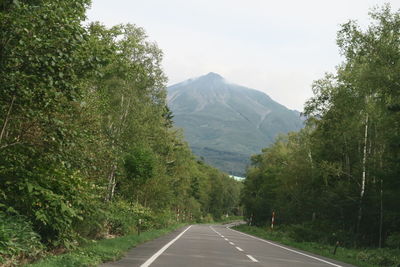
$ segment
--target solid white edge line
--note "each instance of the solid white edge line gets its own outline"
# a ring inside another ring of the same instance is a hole
[[[243,251],[243,249],[241,249],[241,248],[236,246],[236,249],[240,251]]]
[[[140,266],[143,267],[147,267],[153,263],[163,252],[177,240],[188,230],[190,229],[192,225],[191,225],[185,229],[185,230],[172,240],[164,246],[152,256],[144,263]]]
[[[230,230],[241,234],[252,238],[269,244],[286,250],[311,258],[337,267],[342,267],[344,266],[340,265],[324,260],[307,254],[282,246],[279,245],[257,237],[247,234],[241,232],[230,228],[231,227],[225,227]]]
[[[254,262],[258,262],[258,260],[257,260],[253,257],[250,255],[246,255],[248,258]]]

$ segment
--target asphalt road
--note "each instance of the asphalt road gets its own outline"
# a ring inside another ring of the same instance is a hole
[[[297,267],[327,267],[337,266],[350,267],[351,265],[339,262],[309,253],[277,244],[238,232],[230,229],[222,225],[193,225],[179,230],[165,236],[141,245],[129,251],[125,257],[119,261],[100,265],[106,267],[150,266],[154,267],[161,266],[187,267],[210,266],[240,266]]]

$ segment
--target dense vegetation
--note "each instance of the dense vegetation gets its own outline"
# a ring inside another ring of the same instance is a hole
[[[296,241],[311,241],[333,244],[337,241],[346,246],[369,247],[390,247],[394,249],[400,247],[400,123],[400,12],[395,12],[387,5],[371,12],[372,24],[364,31],[356,23],[351,21],[341,26],[337,41],[344,60],[335,73],[329,74],[313,84],[314,96],[305,105],[306,127],[299,132],[280,137],[272,146],[265,148],[261,154],[252,157],[252,165],[248,170],[242,197],[246,215],[253,225],[270,225],[272,211],[276,214],[275,225],[291,225],[291,231]]]
[[[172,114],[166,105],[165,76],[161,68],[162,52],[154,43],[148,41],[144,30],[134,25],[119,25],[109,29],[98,23],[82,26],[89,0],[12,0],[0,3],[0,219],[0,264],[12,264],[28,257],[35,257],[45,249],[62,249],[74,247],[83,239],[105,237],[135,232],[140,220],[142,229],[167,226],[174,222],[211,220],[235,212],[241,183],[195,159],[179,131],[173,127]]]

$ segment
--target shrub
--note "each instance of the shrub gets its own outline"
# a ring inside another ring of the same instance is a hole
[[[107,203],[104,203],[103,199],[99,198],[92,197],[87,199],[85,207],[87,211],[82,214],[82,220],[75,220],[74,225],[73,223],[73,228],[80,236],[84,238],[95,239],[101,239],[106,235],[107,229],[106,230],[107,215],[106,211],[107,207]],[[98,195],[102,195],[99,191]]]
[[[321,241],[325,239],[326,238],[326,234],[316,229],[310,224],[298,224],[296,225],[292,225],[287,227],[288,229],[289,237],[293,239],[294,241],[299,242],[310,242]]]
[[[40,243],[40,236],[32,230],[32,226],[26,217],[21,216],[17,215],[9,215],[0,212],[0,265],[5,264],[16,264],[20,260],[27,257],[34,257],[40,253],[45,247]]]
[[[388,247],[396,249],[396,248],[400,248],[400,232],[394,232],[387,238],[386,243],[386,244]]]
[[[213,217],[212,215],[208,213],[207,215],[202,218],[201,217],[201,222],[204,223],[213,223],[214,221]]]
[[[123,200],[116,200],[110,203],[107,212],[107,224],[109,233],[115,235],[121,235],[130,234],[136,232],[140,220],[140,230],[142,231],[153,228],[155,224],[155,219],[153,215],[149,209],[145,208],[139,204],[133,204]]]
[[[46,167],[35,167],[34,171],[25,171],[26,168],[16,167],[17,171],[11,172],[4,184],[4,201],[7,206],[12,208],[22,215],[26,216],[31,222],[36,232],[40,234],[43,242],[53,247],[63,246],[68,247],[74,246],[77,234],[73,226],[79,221],[83,221],[83,215],[92,212],[88,202],[96,196],[91,184],[78,172],[74,172],[63,166],[48,166],[42,165]]]
[[[176,223],[175,219],[175,214],[173,211],[169,210],[165,210],[161,212],[160,212],[154,216],[153,221],[154,219],[154,227],[157,228],[165,228]]]
[[[366,262],[373,265],[382,266],[396,266],[400,265],[399,251],[397,250],[381,249],[377,249],[373,250],[364,250],[358,253],[357,255],[357,259],[361,261]]]

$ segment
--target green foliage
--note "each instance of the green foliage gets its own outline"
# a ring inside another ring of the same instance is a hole
[[[357,259],[358,261],[370,264],[374,266],[398,266],[400,263],[399,250],[379,249],[381,250],[366,250],[360,251],[357,255]]]
[[[113,235],[123,235],[136,233],[139,226],[141,231],[144,231],[153,228],[155,219],[151,211],[147,208],[145,208],[138,204],[134,204],[121,200],[115,201],[109,204],[107,219],[107,224],[108,232]],[[138,223],[140,218],[140,224]]]
[[[154,176],[155,172],[155,163],[156,163],[154,155],[150,150],[142,148],[133,148],[125,158],[124,165],[127,176],[129,180],[133,180],[133,184],[136,186],[140,186],[144,184],[146,180]]]
[[[103,262],[116,260],[123,256],[123,253],[129,249],[142,243],[156,238],[183,226],[181,225],[173,225],[164,229],[162,229],[149,231],[145,232],[140,235],[129,235],[112,239],[106,239],[90,243],[78,249],[72,251],[63,255],[51,256],[34,264],[27,265],[27,266],[38,267],[54,267],[63,266],[67,267],[86,266],[94,266]]]
[[[391,248],[396,249],[400,249],[400,232],[395,232],[390,235],[389,236],[386,241],[386,245]]]
[[[141,220],[140,231],[169,226],[177,222],[196,221],[211,211],[216,218],[223,213],[237,213],[239,185],[220,172],[197,162],[179,132],[172,128],[172,114],[166,104],[166,77],[161,68],[162,51],[150,41],[142,28],[128,24],[106,28],[97,22],[84,26],[85,13],[90,1],[86,0],[6,1],[0,5],[0,201],[0,210],[6,212],[4,224],[4,243],[17,242],[11,255],[0,251],[3,261],[35,256],[41,249],[72,249],[86,240],[135,233]],[[78,266],[81,259],[84,263],[92,254],[78,255],[74,258],[65,257],[65,264]],[[13,237],[14,232],[9,223],[14,217],[17,222],[16,226],[30,243],[23,243],[20,237]],[[31,253],[26,251],[27,245],[32,247]],[[100,258],[94,255],[95,262]]]
[[[34,172],[24,173],[23,178],[16,177],[11,181],[4,182],[7,186],[4,190],[7,197],[4,201],[6,205],[12,207],[20,214],[27,216],[32,222],[36,230],[40,235],[42,240],[54,246],[65,245],[70,245],[76,236],[72,226],[75,221],[81,221],[84,213],[89,211],[86,205],[88,196],[92,190],[91,185],[77,172],[70,172],[63,168],[58,169],[48,166],[44,169],[40,168],[36,168]]]
[[[342,24],[337,41],[345,60],[337,69],[336,73],[327,75],[313,84],[314,96],[305,103],[306,127],[297,133],[291,133],[277,139],[275,143],[258,155],[252,156],[252,166],[248,169],[242,196],[242,201],[246,218],[253,225],[261,226],[270,224],[272,212],[276,214],[275,225],[292,225],[287,229],[294,241],[312,241],[330,245],[336,239],[346,246],[382,247],[388,234],[398,231],[400,225],[398,204],[400,200],[398,176],[400,170],[399,157],[400,133],[399,129],[400,113],[393,106],[400,101],[398,91],[400,59],[400,12],[392,12],[388,4],[371,12],[372,23],[365,31],[353,22]]]
[[[31,223],[25,217],[17,215],[7,215],[0,212],[0,264],[17,264],[20,259],[31,257],[35,257],[42,251],[44,247],[40,241],[40,236],[35,232],[33,230]]]

